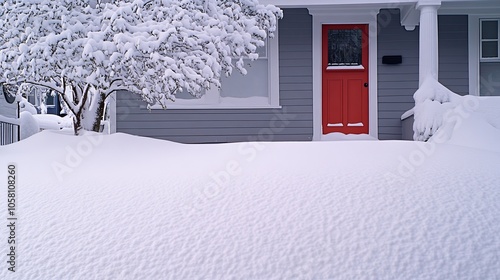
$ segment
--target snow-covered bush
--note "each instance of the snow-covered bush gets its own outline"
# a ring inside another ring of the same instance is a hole
[[[5,0],[0,8],[0,64],[0,81],[11,83],[23,82],[45,87],[57,92],[74,118],[75,134],[81,129],[98,131],[104,110],[105,103],[109,95],[120,90],[126,90],[139,94],[148,104],[159,104],[165,107],[168,100],[175,100],[175,94],[185,89],[197,97],[212,85],[219,87],[221,76],[230,74],[234,68],[245,74],[243,58],[257,59],[257,47],[263,47],[266,37],[272,37],[282,13],[277,7],[260,5],[257,0],[140,0],[126,1],[118,0],[102,1],[80,0]]]
[[[414,134],[414,140],[421,141],[432,140],[435,135],[439,132],[440,141],[444,141],[450,138],[455,130],[467,119],[472,117],[477,119],[481,119],[487,126],[491,126],[494,129],[500,129],[500,97],[480,97],[468,95],[462,96],[452,92],[433,78],[427,78],[414,95],[415,106],[412,110],[414,114],[414,122],[413,126]]]
[[[452,92],[433,78],[429,77],[422,84],[418,90],[414,93],[415,107],[413,108],[414,116],[414,122],[413,126],[414,134],[414,140],[419,141],[426,141],[435,134],[442,127],[448,112],[462,102],[462,96]]]

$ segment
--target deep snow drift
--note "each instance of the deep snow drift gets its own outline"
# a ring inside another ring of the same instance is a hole
[[[432,77],[428,77],[414,94],[415,103],[415,107],[403,114],[402,119],[406,118],[410,114],[414,114],[414,122],[413,127],[415,140],[426,141],[430,138],[441,138],[441,143],[449,140],[455,130],[461,126],[462,122],[473,123],[479,122],[483,127],[488,126],[488,132],[490,126],[500,130],[500,97],[480,97],[469,95],[461,96],[451,91]],[[473,134],[478,135],[477,132],[481,132],[482,130],[475,130]],[[477,141],[472,141],[472,145],[477,145]],[[441,135],[437,137],[438,129]],[[479,133],[479,136],[483,136],[483,133]],[[463,130],[472,133],[473,131]]]
[[[481,147],[459,135],[469,135],[468,130],[487,124],[471,117],[455,130],[452,144],[393,141],[362,141],[283,143],[242,143],[211,145],[187,145],[120,134],[75,137],[57,132],[44,131],[18,143],[0,147],[0,165],[6,172],[8,163],[16,163],[18,175],[17,273],[7,271],[7,227],[2,227],[1,264],[0,279],[15,279],[494,279],[500,277],[500,151],[492,150],[500,140],[496,130],[476,137],[490,142],[491,146]],[[5,176],[0,182],[2,201],[6,201],[7,191]],[[3,203],[0,218],[7,223],[7,208]],[[470,147],[459,146],[466,142]]]

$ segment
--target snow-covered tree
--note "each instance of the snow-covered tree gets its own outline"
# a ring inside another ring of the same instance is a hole
[[[283,15],[277,7],[259,4],[257,0],[137,0],[130,1],[53,0],[6,0],[0,9],[0,81],[8,83],[28,83],[49,88],[58,93],[73,116],[76,134],[82,129],[98,131],[108,95],[121,90],[127,90],[138,94],[149,104],[159,104],[166,108],[168,100],[175,100],[175,94],[184,89],[197,97],[211,86],[220,87],[221,75],[230,75],[234,68],[245,74],[243,58],[258,59],[257,48],[263,46],[267,37],[273,37],[278,19]]]

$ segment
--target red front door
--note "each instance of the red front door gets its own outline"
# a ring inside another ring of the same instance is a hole
[[[323,134],[338,132],[346,134],[368,134],[369,125],[368,120],[368,24],[350,24],[348,25],[323,25],[322,46],[322,122]]]

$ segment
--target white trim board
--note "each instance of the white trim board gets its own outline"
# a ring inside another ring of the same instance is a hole
[[[468,63],[469,67],[468,71],[469,81],[469,95],[479,96],[479,20],[480,16],[474,15],[469,15],[468,18]]]
[[[108,109],[107,107],[110,121],[109,126],[110,128],[109,133],[111,134],[116,133],[117,123],[116,102],[117,94],[118,93],[114,92],[107,98],[109,98]]]
[[[338,5],[359,5],[363,6],[372,5],[384,5],[407,4],[415,4],[420,1],[422,2],[422,0],[260,0],[259,2],[264,5],[268,4],[272,4],[277,6],[286,8],[291,7],[317,6]],[[497,0],[441,0],[442,3],[451,5],[451,6],[455,5],[463,9],[472,7],[473,8],[477,7],[479,2],[479,6],[491,6],[495,7],[496,1]]]
[[[377,35],[378,31],[377,22],[377,13],[373,13],[373,9],[369,7],[365,10],[358,8],[354,9],[350,12],[345,10],[330,9],[320,8],[309,8],[309,12],[313,17],[313,47],[313,121],[313,141],[320,141],[322,137],[322,24],[368,24],[369,32],[369,71],[368,75],[369,91],[369,135],[374,138],[378,138],[378,134],[377,81]]]

